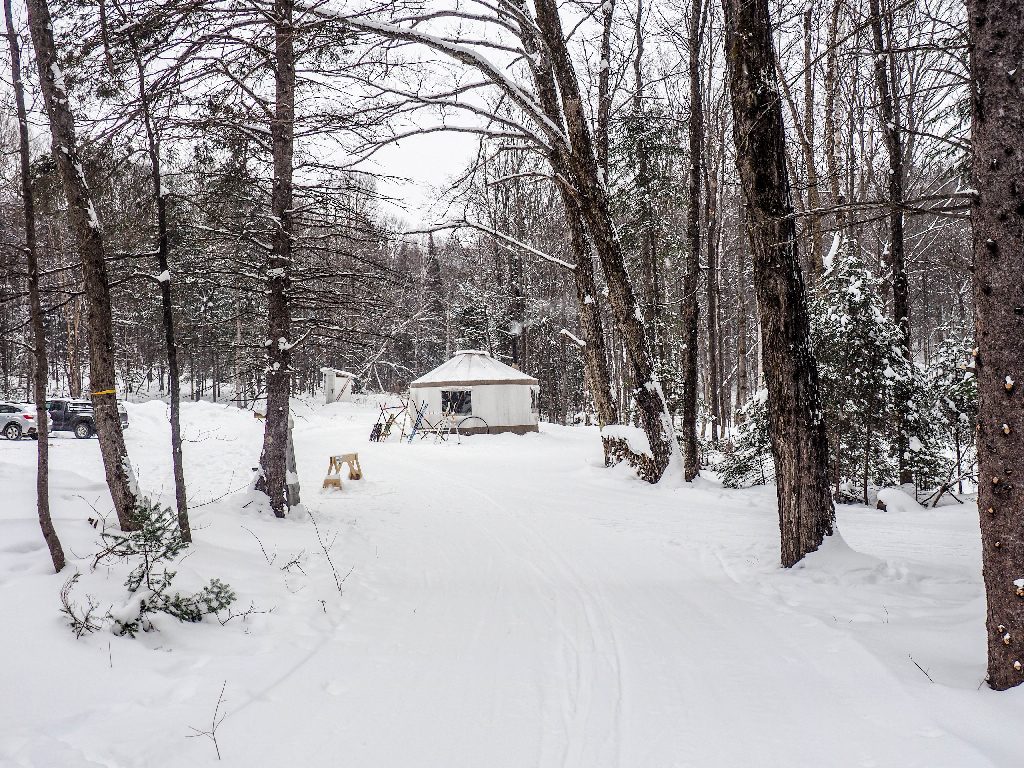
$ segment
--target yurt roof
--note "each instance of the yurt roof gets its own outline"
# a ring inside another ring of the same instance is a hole
[[[487,352],[476,350],[463,350],[455,353],[453,357],[428,373],[412,382],[410,386],[414,388],[448,386],[460,386],[493,384],[538,385],[538,380],[491,357]]]

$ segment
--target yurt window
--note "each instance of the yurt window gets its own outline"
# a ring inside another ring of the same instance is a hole
[[[472,415],[472,402],[470,390],[441,390],[441,406],[443,412],[458,415]]]

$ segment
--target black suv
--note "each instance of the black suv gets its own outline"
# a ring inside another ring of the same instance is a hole
[[[78,439],[85,439],[95,435],[95,425],[93,407],[91,401],[79,399],[66,399],[62,398],[49,400],[47,404],[50,431],[72,431]],[[127,428],[129,424],[127,413],[122,404],[117,403],[122,429]]]

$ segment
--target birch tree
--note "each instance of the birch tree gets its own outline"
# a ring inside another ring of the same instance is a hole
[[[106,477],[120,526],[125,530],[131,529],[136,500],[137,486],[126,448],[116,401],[117,381],[114,357],[115,348],[110,290],[105,259],[103,232],[85,176],[65,78],[58,61],[52,22],[47,0],[28,0],[27,7],[32,38],[52,143],[53,155],[67,198],[67,219],[76,241],[84,275],[90,360],[90,386],[96,426]]]

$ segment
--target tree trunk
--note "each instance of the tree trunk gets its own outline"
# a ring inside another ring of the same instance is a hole
[[[741,423],[740,409],[744,406],[749,398],[749,389],[747,359],[748,311],[746,294],[744,253],[741,249],[737,262],[737,343],[736,348],[737,368],[737,384],[736,401],[737,423]]]
[[[611,46],[615,0],[606,0],[601,4],[602,20],[602,32],[598,81],[598,107],[596,133],[598,162],[604,183],[608,185],[609,159],[609,126],[612,103],[610,70]]]
[[[658,245],[658,223],[653,201],[651,160],[646,147],[642,146],[636,158],[636,191],[637,219],[640,229],[639,235],[640,259],[646,277],[646,315],[651,333],[652,351],[657,365],[664,366],[666,356],[665,337],[663,268]],[[643,0],[637,0],[635,25],[636,53],[634,59],[634,91],[632,99],[633,118],[643,129],[647,128],[644,107],[643,58],[644,54],[644,32],[642,24]]]
[[[776,77],[768,0],[723,0],[726,52],[738,170],[747,210],[748,231],[753,259],[755,289],[761,318],[764,374],[768,392],[768,414],[773,459],[775,463],[783,566],[791,567],[833,532],[834,512],[828,482],[826,429],[822,420],[817,368],[809,337],[809,319],[796,245],[796,236],[785,158],[785,135],[779,89]]]
[[[240,299],[236,297],[235,310],[235,333],[233,359],[234,399],[237,408],[246,408],[248,403],[245,388],[245,383],[243,369],[243,363],[242,344],[243,340],[241,315],[242,309]]]
[[[433,235],[429,235],[425,268],[426,293],[429,299],[429,305],[432,319],[436,327],[445,327],[445,339],[435,338],[428,351],[428,358],[427,362],[430,367],[438,365],[451,356],[450,341],[450,334],[448,330],[447,314],[440,262],[437,255]]]
[[[263,448],[260,460],[261,473],[256,488],[268,495],[275,517],[285,517],[286,507],[288,423],[290,408],[291,360],[291,326],[289,296],[293,241],[293,170],[295,75],[293,0],[274,0],[275,37],[275,111],[271,126],[273,171],[271,252],[267,272],[268,317],[267,354],[267,405]]]
[[[692,0],[688,41],[690,112],[688,126],[689,173],[687,186],[686,269],[682,283],[682,303],[680,312],[682,325],[681,375],[683,386],[681,398],[682,436],[685,480],[690,481],[699,474],[699,451],[697,435],[697,404],[699,335],[699,304],[697,295],[700,264],[700,225],[702,162],[704,131],[701,67],[703,0]]]
[[[69,305],[66,325],[67,331],[68,393],[73,398],[79,398],[82,394],[82,369],[79,354],[79,344],[81,321],[81,298],[76,296]]]
[[[118,411],[115,390],[114,340],[110,294],[104,257],[103,234],[84,175],[81,159],[78,153],[75,125],[62,72],[57,61],[51,18],[46,0],[27,0],[27,6],[31,32],[50,129],[54,157],[68,200],[67,215],[70,228],[75,234],[84,274],[85,294],[88,302],[87,321],[90,357],[90,383],[95,423],[108,484],[120,526],[126,531],[132,528],[137,489],[134,474],[126,449]]]
[[[586,235],[584,220],[575,196],[565,183],[569,170],[559,153],[551,152],[548,159],[556,175],[563,180],[557,185],[565,213],[569,232],[570,248],[576,264],[573,274],[580,314],[580,326],[585,346],[583,350],[585,376],[594,400],[599,426],[603,427],[619,423],[619,411],[613,398],[604,331],[593,264],[592,251]],[[548,118],[557,123],[562,123],[562,112],[558,99],[556,82],[550,65],[542,62],[534,68],[534,79],[542,109]],[[523,29],[522,36],[525,49],[532,53],[539,49],[538,42],[529,31]],[[615,460],[612,441],[602,436],[605,465],[611,465]],[[607,162],[607,133],[601,134],[600,119],[598,148],[604,147],[604,162]],[[610,19],[611,7],[605,10],[607,23]],[[601,102],[607,97],[610,104],[610,97],[602,91]],[[607,114],[603,129],[607,131]]]
[[[846,225],[846,214],[842,207],[846,201],[845,196],[841,190],[836,136],[837,132],[834,112],[838,87],[838,42],[840,12],[846,0],[834,0],[830,13],[826,45],[826,64],[823,123],[825,156],[831,205],[835,207],[835,221],[836,229],[841,231]]]
[[[804,99],[803,132],[807,181],[807,200],[810,213],[808,224],[811,255],[810,262],[814,281],[819,276],[823,268],[823,261],[821,224],[819,211],[821,207],[819,184],[816,162],[816,120],[814,112],[814,61],[812,39],[813,27],[813,7],[809,5],[803,12],[804,59],[803,63]]]
[[[176,507],[179,531],[184,542],[192,542],[192,537],[187,507],[187,495],[184,477],[180,417],[180,378],[175,335],[169,252],[167,208],[163,187],[160,145],[150,108],[150,99],[146,84],[145,71],[133,35],[129,32],[128,37],[137,70],[140,106],[146,134],[158,230],[157,267],[160,271],[158,282],[161,298],[162,317],[168,366],[168,374],[170,394],[170,423],[172,458],[172,469],[175,487]]]
[[[874,76],[879,99],[883,138],[889,159],[888,184],[890,238],[887,263],[891,273],[894,317],[898,326],[904,355],[912,364],[909,325],[909,286],[906,272],[903,223],[904,182],[902,136],[895,101],[895,97],[889,77],[890,58],[883,30],[880,0],[869,0],[870,22],[874,52]],[[900,387],[897,393],[897,421],[896,447],[898,454],[900,484],[912,482],[909,462],[908,411],[909,387]]]
[[[599,426],[603,427],[618,423],[619,415],[612,395],[603,325],[601,318],[591,250],[587,242],[582,218],[571,195],[563,189],[563,203],[566,207],[567,222],[569,226],[570,242],[576,261],[576,268],[573,272],[579,307],[581,329],[586,346],[583,350],[585,374],[595,405]],[[603,439],[606,465],[612,462],[609,441]]]
[[[524,369],[525,363],[526,341],[525,332],[527,308],[527,298],[524,289],[524,266],[522,256],[515,250],[509,249],[507,260],[508,284],[507,283],[508,317],[511,327],[510,348],[513,365],[520,369]],[[525,237],[522,225],[522,218],[520,214],[518,223],[516,236],[521,242]]]
[[[36,408],[37,452],[37,512],[42,534],[47,545],[55,571],[60,572],[65,564],[65,555],[50,515],[48,484],[48,414],[46,408],[47,379],[48,373],[44,319],[41,299],[35,221],[35,208],[31,174],[31,152],[21,64],[21,54],[17,32],[14,25],[11,0],[4,0],[4,11],[7,35],[11,58],[12,78],[19,128],[19,153],[25,233],[25,249],[28,271],[28,287],[33,344],[33,395]]]
[[[870,460],[872,444],[872,434],[869,426],[865,440],[864,453],[862,492],[863,502],[866,507],[869,503],[868,496],[868,487],[870,476]]]
[[[718,260],[717,218],[718,190],[717,162],[708,174],[706,211],[707,231],[707,264],[706,285],[708,342],[708,367],[706,373],[708,385],[708,403],[711,420],[711,443],[718,443],[722,418],[720,388],[720,367]],[[724,147],[720,147],[720,151],[724,153]]]
[[[980,518],[984,577],[987,599],[988,683],[999,691],[1024,682],[1024,476],[1021,470],[1024,453],[1024,421],[1021,417],[1021,399],[1024,388],[1024,282],[1024,183],[1024,91],[1022,73],[1017,69],[1024,44],[1024,28],[1018,22],[1024,15],[1022,0],[968,0],[972,82],[972,177],[977,194],[972,211],[974,251],[974,290],[977,355],[975,367],[979,394],[978,445]]]
[[[297,472],[297,465],[295,456],[293,436],[294,419],[289,416],[288,423],[286,458],[286,470],[287,474],[286,489],[286,500],[289,508],[293,508],[301,504],[300,485]]]

